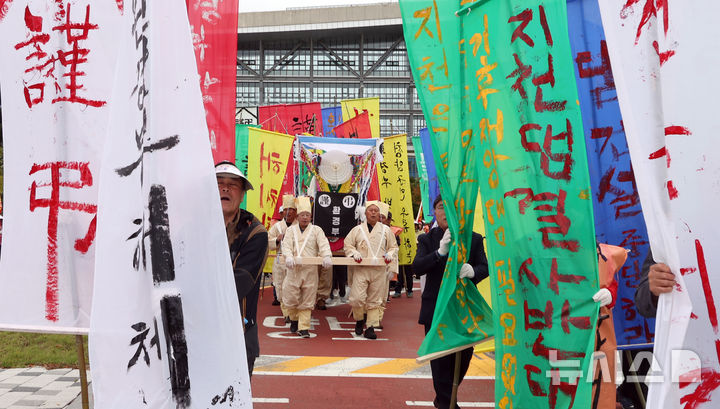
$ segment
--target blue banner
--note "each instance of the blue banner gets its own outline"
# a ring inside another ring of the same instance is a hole
[[[423,128],[419,130],[419,135],[421,143],[427,171],[428,184],[429,204],[430,204],[429,208],[425,210],[426,214],[434,217],[434,212],[432,206],[432,204],[436,197],[440,194],[438,178],[437,177],[437,172],[434,159],[432,145],[430,139],[430,134],[427,128]]]
[[[342,110],[340,106],[335,107],[322,108],[323,137],[334,137],[336,136],[333,131],[333,128],[343,122],[342,119]]]
[[[596,235],[598,242],[619,246],[629,250],[628,259],[616,278],[618,289],[613,315],[618,348],[653,342],[655,319],[646,319],[638,313],[634,303],[634,295],[643,263],[649,249],[647,234],[626,140],[597,0],[567,0],[569,32],[584,128],[592,190]]]

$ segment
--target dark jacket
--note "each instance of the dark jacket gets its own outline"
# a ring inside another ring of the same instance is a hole
[[[233,264],[234,278],[242,315],[247,321],[245,325],[245,335],[246,347],[248,355],[259,356],[259,345],[256,325],[257,307],[262,270],[267,256],[268,237],[267,230],[250,212],[240,209],[238,215],[227,225],[227,232],[231,259]]]
[[[638,311],[641,315],[647,318],[651,318],[656,317],[658,297],[653,294],[652,293],[649,288],[648,275],[650,267],[656,263],[653,258],[651,250],[648,250],[648,254],[643,264],[641,272],[641,276],[636,288],[635,297],[635,304]]]
[[[436,226],[426,234],[419,235],[416,255],[412,264],[413,271],[416,276],[427,275],[422,297],[421,309],[418,323],[424,325],[431,325],[440,286],[448,257],[438,255],[437,250],[445,231]],[[473,233],[468,263],[474,268],[475,275],[471,280],[476,284],[488,276],[488,264],[483,245],[483,237],[477,233]]]

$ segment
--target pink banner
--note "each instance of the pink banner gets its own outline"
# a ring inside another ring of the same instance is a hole
[[[196,58],[213,157],[216,163],[223,160],[235,161],[235,133],[236,73],[237,27],[238,2],[230,0],[187,0],[188,15]]]

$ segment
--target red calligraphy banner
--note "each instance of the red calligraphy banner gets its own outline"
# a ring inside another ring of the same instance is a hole
[[[364,111],[363,113],[359,114],[351,119],[340,124],[333,129],[333,131],[338,138],[370,138],[372,135],[368,112]]]
[[[203,0],[186,0],[189,20],[203,99],[214,161],[228,160],[234,162],[235,156],[235,132],[236,76],[237,24],[238,1],[224,0],[207,1]]]
[[[263,129],[292,135],[303,134],[310,134],[314,136],[321,136],[322,132],[322,111],[321,104],[317,102],[310,102],[312,103],[284,104],[262,106],[258,108],[258,122]]]

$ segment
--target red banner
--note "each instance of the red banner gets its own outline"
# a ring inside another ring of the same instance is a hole
[[[233,0],[206,1],[202,0],[187,0],[188,15],[197,64],[211,145],[215,162],[226,160],[235,161],[235,126],[237,43],[237,26],[238,2]]]
[[[264,106],[258,107],[258,122],[263,129],[284,133],[291,135],[296,135],[305,133],[317,136],[322,135],[322,113],[321,104],[317,102],[310,103],[288,104],[283,104]]]
[[[372,134],[371,129],[368,112],[364,111],[351,119],[342,123],[334,128],[333,131],[337,138],[370,138]]]

